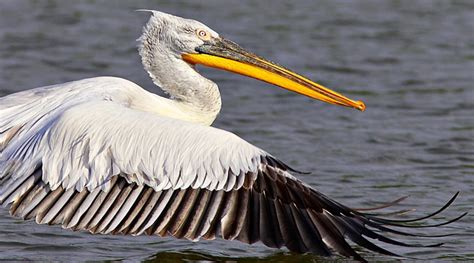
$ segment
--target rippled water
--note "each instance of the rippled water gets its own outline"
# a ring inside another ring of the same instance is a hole
[[[232,131],[299,169],[313,172],[300,178],[337,200],[355,207],[373,205],[405,195],[411,196],[400,208],[417,207],[413,216],[436,210],[458,190],[462,194],[451,208],[431,224],[470,210],[472,214],[450,227],[431,231],[439,233],[460,232],[459,236],[440,239],[448,243],[441,248],[417,250],[386,246],[395,252],[411,257],[429,259],[474,260],[473,215],[474,185],[474,5],[472,1],[289,1],[207,1],[201,4],[194,1],[49,1],[1,0],[0,5],[0,95],[40,86],[100,75],[120,76],[134,81],[150,90],[155,89],[140,64],[135,42],[148,15],[132,11],[139,8],[157,9],[200,20],[225,36],[256,52],[341,92],[366,102],[368,110],[363,113],[314,101],[253,80],[219,71],[203,69],[203,73],[220,84],[224,107],[215,126]],[[150,237],[96,236],[63,230],[59,227],[41,226],[9,217],[6,209],[0,209],[0,260],[146,260],[169,261],[182,260],[281,261],[317,261],[322,259],[312,255],[294,255],[282,250],[273,250],[258,244],[250,246],[236,242],[213,241],[196,243]],[[367,257],[374,259],[388,258],[368,253]]]

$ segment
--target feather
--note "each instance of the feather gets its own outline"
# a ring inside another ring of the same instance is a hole
[[[106,199],[109,193],[109,190],[108,192],[104,191],[100,191],[97,196],[92,202],[88,208],[87,207],[87,212],[84,214],[79,223],[75,228],[76,230],[85,229],[89,230],[91,227],[89,227],[91,221],[94,220],[94,217],[99,209]],[[110,188],[114,188],[115,185],[117,181],[117,177],[113,177],[110,183]]]
[[[41,224],[42,221],[44,217],[50,210],[63,193],[65,191],[61,188],[63,187],[58,187],[56,190],[48,192],[48,193],[44,199],[36,206],[34,210],[30,213],[32,217],[36,216],[36,223]]]
[[[40,183],[36,184],[34,188],[30,191],[28,193],[26,197],[22,199],[16,210],[14,215],[25,219],[29,219],[28,214],[42,201],[44,197],[48,194],[49,190],[47,186],[40,182]]]
[[[301,239],[306,247],[306,251],[310,251],[319,255],[323,255],[327,256],[331,255],[331,253],[323,242],[321,237],[317,231],[314,227],[312,223],[310,223],[305,215],[304,211],[299,209],[294,205],[290,205],[289,207],[294,220],[296,224],[297,229],[300,234]]]
[[[224,196],[225,191],[212,191],[210,199],[202,218],[201,222],[196,232],[198,237],[202,237],[204,234],[208,232],[214,219],[216,215],[222,200]]]
[[[246,217],[249,198],[249,191],[244,189],[231,191],[231,196],[228,202],[230,206],[226,214],[222,217],[221,222],[221,226],[222,238],[231,240],[235,238],[240,232],[244,223],[245,215]]]
[[[228,191],[232,190],[235,186],[236,181],[237,177],[234,173],[229,170],[227,174],[228,178],[224,187],[223,186],[223,190],[228,192]],[[239,189],[240,189],[240,187],[236,188]]]
[[[230,203],[229,200],[232,194],[231,192],[223,192],[223,194],[222,199],[218,208],[215,215],[210,224],[209,229],[203,236],[204,239],[210,240],[215,239],[216,235],[217,236],[221,221],[222,217],[227,213],[230,207]]]
[[[160,216],[157,222],[157,226],[153,226],[153,230],[149,232],[152,233],[162,236],[166,236],[168,233],[168,226],[174,217],[177,209],[178,209],[186,192],[185,190],[175,190],[176,194],[171,200],[168,204],[163,212]]]
[[[287,248],[291,251],[302,253],[306,251],[306,246],[302,243],[302,239],[298,230],[290,210],[289,205],[281,203],[280,200],[276,200],[274,204],[275,206],[275,210],[277,217],[279,225],[279,229],[284,243]]]
[[[247,212],[240,232],[237,239],[243,242],[250,244],[257,242],[260,238],[260,210],[259,206],[260,202],[260,194],[255,191],[249,191],[249,200],[247,208]]]
[[[98,226],[96,230],[97,232],[102,233],[103,233],[106,227],[108,227],[111,222],[116,216],[118,212],[127,199],[129,195],[132,190],[136,185],[135,184],[129,185],[126,186],[125,180],[123,183],[124,187],[121,190],[119,194],[115,199],[112,206],[111,205],[110,209],[106,212],[105,217]]]
[[[51,222],[56,216],[64,207],[71,197],[75,192],[74,188],[70,188],[70,189],[64,192],[62,192],[62,194],[59,199],[57,199],[54,203],[54,204],[49,210],[45,216],[41,219],[40,224],[50,223],[51,225]],[[37,220],[39,219],[37,216]]]
[[[207,206],[208,207],[210,196],[211,198],[211,191],[200,191],[201,194],[199,198],[200,202],[197,202],[195,207],[195,211],[191,216],[191,217],[188,222],[188,228],[186,233],[183,233],[183,237],[190,240],[195,241],[201,236],[196,235],[198,230],[200,222],[204,221],[203,216],[206,211]]]
[[[345,240],[343,235],[339,231],[335,225],[326,217],[332,216],[325,213],[323,214],[319,213],[309,210],[308,213],[309,217],[320,233],[323,241],[328,247],[330,247],[342,255],[348,257],[352,257],[356,260],[361,261],[365,260],[361,256],[356,253]]]
[[[170,222],[170,225],[168,226],[168,230],[171,235],[177,238],[182,238],[183,231],[179,231],[185,226],[186,222],[193,212],[194,213],[193,209],[199,195],[201,189],[186,189],[186,195],[180,205],[179,209],[175,212],[174,216],[174,220]]]
[[[143,232],[143,231],[147,231],[150,230],[149,234],[153,233],[151,231],[151,226],[155,223],[165,210],[166,208],[173,199],[176,193],[176,191],[168,190],[161,194],[160,198],[156,203],[153,209],[153,210],[150,211],[150,215],[142,228],[136,233],[139,234]]]
[[[143,186],[136,186],[131,192],[130,194],[118,212],[114,219],[110,224],[109,227],[103,232],[106,234],[116,230],[119,225],[130,211],[132,209],[133,203],[134,205],[142,192],[144,188]]]
[[[276,239],[279,231],[274,224],[277,223],[271,216],[272,216],[269,206],[267,196],[263,193],[259,195],[259,205],[260,209],[259,213],[260,225],[259,223],[260,235],[260,239],[266,246],[276,248],[274,247],[278,247]]]
[[[154,196],[153,194],[155,191],[151,188],[147,188],[141,192],[137,202],[134,206],[133,210],[129,212],[124,221],[117,232],[125,234],[129,234],[132,230],[136,231],[136,229],[131,229],[133,228],[137,228],[142,224],[137,222],[138,219],[139,221],[139,217],[146,204],[148,203],[149,198]],[[143,220],[145,219],[144,217]]]
[[[32,176],[26,176],[17,180],[11,180],[9,185],[4,186],[1,190],[0,199],[0,204],[4,202],[6,205],[12,202],[19,203],[14,199],[22,198],[26,192],[32,189],[41,176],[41,172],[37,170]]]
[[[89,193],[87,190],[85,190],[81,192],[76,192],[76,193],[65,207],[58,216],[53,222],[53,224],[62,224],[63,226],[67,226],[71,220],[81,203],[82,203]]]
[[[77,226],[79,223],[82,217],[88,210],[98,195],[102,192],[101,189],[97,188],[97,189],[90,193],[88,193],[85,199],[74,213],[71,219],[67,224],[65,227],[67,228],[71,228],[75,230],[78,230]],[[85,192],[89,192],[86,190],[82,191]]]
[[[35,173],[22,183],[22,185],[17,188],[15,192],[11,194],[9,198],[5,202],[6,205],[12,201],[13,201],[13,203],[10,209],[11,213],[12,214],[16,214],[16,210],[26,196],[27,196],[28,192],[32,190],[40,178],[42,173],[36,172]],[[13,199],[10,202],[10,198],[15,198]]]
[[[170,196],[174,193],[170,190],[163,191],[157,192],[151,191],[149,198],[147,198],[146,202],[140,212],[141,213],[136,215],[133,223],[129,232],[134,235],[137,235],[142,232],[155,222],[153,217],[156,216],[156,217],[160,215],[163,208],[161,207],[165,207],[170,199],[170,197],[162,199],[162,196]]]

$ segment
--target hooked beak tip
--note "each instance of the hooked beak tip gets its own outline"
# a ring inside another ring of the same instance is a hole
[[[366,107],[365,103],[361,101],[357,101],[355,102],[356,104],[356,109],[357,109],[363,112],[365,111]]]
[[[310,80],[287,69],[247,51],[236,44],[230,41],[223,39],[219,39],[212,43],[207,43],[196,48],[197,54],[182,54],[183,60],[192,65],[199,64],[222,69],[264,81],[297,93],[332,104],[354,108],[364,112],[366,107],[363,101],[355,101]]]

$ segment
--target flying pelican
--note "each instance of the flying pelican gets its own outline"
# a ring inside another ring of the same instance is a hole
[[[389,226],[420,227],[410,223],[425,219],[439,213],[452,203],[457,194],[440,210],[422,218],[403,220],[388,219],[347,207],[331,199],[294,177],[298,172],[271,155],[229,132],[210,127],[221,109],[221,99],[217,85],[196,71],[195,64],[201,64],[249,76],[328,103],[365,110],[364,103],[352,100],[276,64],[245,50],[198,21],[178,17],[161,12],[148,10],[152,13],[140,39],[139,51],[145,68],[155,84],[163,89],[171,98],[164,98],[148,92],[129,80],[113,77],[97,77],[20,92],[0,98],[0,204],[8,206],[11,215],[25,219],[34,219],[39,224],[58,224],[67,229],[88,231],[92,233],[171,236],[192,240],[221,238],[249,243],[260,241],[267,246],[277,248],[284,246],[295,252],[311,252],[325,257],[335,253],[361,261],[365,261],[349,244],[346,239],[375,252],[396,256],[397,255],[372,243],[369,238],[396,245],[415,247],[422,245],[404,243],[385,237],[384,233],[412,236],[421,236],[393,229]],[[457,218],[434,226],[440,226],[457,220],[465,214]]]

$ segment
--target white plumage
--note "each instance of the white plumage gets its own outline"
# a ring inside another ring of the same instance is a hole
[[[310,252],[327,256],[336,251],[342,255],[365,261],[347,242],[346,238],[368,249],[389,255],[394,254],[368,241],[365,236],[396,245],[418,247],[423,245],[402,243],[384,236],[386,232],[408,236],[418,235],[391,229],[387,226],[418,227],[409,223],[428,218],[444,210],[456,196],[437,212],[419,219],[393,220],[362,213],[339,204],[303,183],[289,173],[295,171],[267,153],[229,132],[210,127],[220,110],[221,102],[217,85],[196,72],[195,64],[199,63],[250,76],[323,101],[364,110],[365,104],[351,100],[284,68],[246,51],[234,43],[221,38],[218,34],[199,22],[152,11],[152,15],[140,40],[140,52],[144,66],[155,82],[170,95],[169,99],[148,92],[130,81],[113,77],[98,77],[24,91],[0,98],[0,204],[10,206],[10,214],[25,219],[33,219],[42,224],[59,224],[68,229],[87,230],[93,233],[168,235],[191,240],[212,239],[219,235],[226,239],[252,243],[259,241],[270,247],[285,247],[296,252]],[[442,224],[459,220],[464,215]]]
[[[1,149],[0,167],[2,167],[0,178],[14,169],[15,173],[12,180],[31,174],[36,167],[42,166],[42,180],[54,190],[60,185],[67,190],[72,187],[81,192],[86,186],[91,192],[99,186],[104,190],[108,189],[108,182],[114,175],[127,174],[126,181],[149,185],[156,191],[166,189],[203,188],[211,190],[229,190],[240,185],[227,184],[228,174],[237,175],[242,173],[257,172],[260,156],[266,156],[265,152],[249,144],[232,133],[199,124],[183,121],[155,113],[160,111],[159,97],[149,93],[133,83],[123,79],[110,77],[99,77],[31,90],[1,98],[0,121],[1,130],[0,145],[4,145]],[[22,97],[22,101],[19,105],[15,98]],[[142,98],[150,96],[148,100]],[[153,104],[145,105],[149,101]]]

